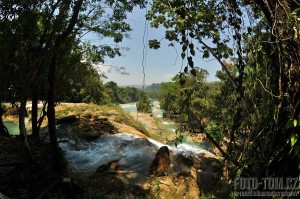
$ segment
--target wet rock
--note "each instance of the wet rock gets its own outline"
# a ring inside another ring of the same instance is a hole
[[[220,161],[215,158],[209,157],[202,157],[201,160],[201,166],[198,171],[197,178],[197,183],[202,192],[205,194],[212,192],[213,188],[214,190],[216,186],[220,180],[222,172],[222,165]]]
[[[56,120],[56,124],[70,124],[75,122],[79,120],[78,119],[75,115],[70,115],[65,117],[64,117]]]
[[[150,141],[145,138],[137,138],[135,139],[134,139],[130,145],[127,147],[132,148],[134,148],[139,149],[147,147],[155,147],[155,145],[150,142]]]
[[[121,159],[120,162],[120,169],[123,170],[129,170],[133,172],[138,173],[142,175],[148,175],[149,173],[149,168],[154,158],[157,151],[157,146],[152,143],[148,140],[144,138],[138,138],[134,140],[129,144],[129,145],[124,148],[124,154],[125,158]]]
[[[194,162],[193,157],[189,156],[183,156],[185,155],[178,153],[180,154],[176,154],[174,158],[177,164],[183,165],[188,167],[192,167],[194,164]]]
[[[77,139],[82,139],[86,141],[92,141],[100,137],[103,133],[100,131],[96,131],[95,129],[91,128],[91,126],[88,121],[83,120],[79,120],[81,121],[71,124],[73,125],[68,125],[70,129],[70,130],[64,132],[67,132],[74,137],[79,138]]]
[[[218,175],[216,173],[208,172],[200,170],[199,172],[198,170],[198,177],[197,182],[198,186],[204,194],[210,193],[216,186],[218,178]]]
[[[98,173],[116,173],[117,168],[118,170],[119,164],[119,160],[115,160],[111,161],[98,167],[96,171]]]
[[[111,134],[115,133],[116,129],[115,128],[111,122],[109,122],[107,118],[95,118],[95,119],[91,121],[91,125],[95,130],[100,131],[104,133],[108,133]]]
[[[183,154],[177,153],[179,154],[175,154],[172,159],[172,172],[173,172],[179,175],[184,176],[190,176],[191,172],[191,167],[195,166],[194,165],[194,162],[193,157],[189,156],[184,156]]]
[[[161,176],[166,173],[169,168],[170,164],[169,150],[167,146],[162,146],[158,151],[150,167],[150,175]]]

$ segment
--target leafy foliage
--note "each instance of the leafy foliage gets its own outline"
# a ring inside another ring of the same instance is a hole
[[[111,81],[106,83],[105,82],[104,88],[105,86],[105,92],[109,95],[110,99],[110,102],[115,103],[117,103],[121,104],[126,103],[137,102],[142,94],[142,91],[136,88],[132,87],[119,87],[116,82]]]
[[[146,93],[144,92],[142,92],[136,105],[137,109],[138,112],[151,113],[152,111],[152,109],[150,101]]]
[[[299,160],[289,151],[295,151],[299,156],[299,125],[287,127],[288,121],[299,121],[300,114],[299,101],[300,97],[299,76],[299,29],[298,10],[299,4],[295,1],[255,1],[244,1],[240,0],[230,1],[209,0],[205,1],[173,1],[155,0],[151,9],[146,16],[151,22],[152,27],[156,28],[162,26],[166,29],[164,37],[172,43],[176,42],[181,45],[181,57],[186,65],[183,73],[179,74],[175,82],[179,83],[177,90],[181,91],[180,102],[172,101],[173,106],[177,105],[182,115],[183,125],[196,132],[206,132],[219,141],[222,137],[213,135],[218,132],[225,135],[229,141],[226,145],[226,153],[219,147],[220,152],[226,157],[226,164],[237,171],[230,177],[237,175],[243,175],[261,177],[265,175],[272,176],[299,176],[298,168]],[[193,57],[200,53],[204,59],[214,57],[220,64],[223,69],[216,74],[221,81],[220,85],[216,83],[217,89],[213,89],[194,86],[193,80],[189,75],[197,76]],[[154,45],[149,47],[159,47],[158,41],[153,41]],[[167,111],[167,107],[162,107]]]

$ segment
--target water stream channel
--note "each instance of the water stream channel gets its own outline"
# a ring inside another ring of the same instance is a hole
[[[191,156],[203,153],[211,153],[207,151],[207,144],[203,143],[193,143],[189,142],[185,139],[175,147],[174,143],[169,144],[167,145],[150,138],[140,138],[137,136],[123,132],[112,135],[104,135],[91,142],[78,141],[68,138],[69,142],[60,143],[60,146],[63,150],[73,170],[78,172],[85,171],[94,171],[101,165],[114,161],[118,161],[120,170],[132,171],[141,174],[146,174],[150,165],[154,158],[156,153],[161,146],[168,146],[169,150],[176,154],[180,153],[186,156]],[[160,120],[175,132],[176,128],[175,122],[162,118],[162,111],[159,107],[158,102],[154,102],[153,109],[153,116],[162,119]],[[136,107],[134,102],[129,104],[120,104],[123,110],[133,115],[136,115]],[[61,138],[66,140],[66,137]]]

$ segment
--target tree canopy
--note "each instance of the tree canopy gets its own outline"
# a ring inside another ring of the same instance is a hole
[[[161,26],[165,28],[165,39],[169,40],[172,47],[176,43],[182,46],[181,56],[186,62],[184,72],[196,75],[194,56],[200,56],[204,59],[212,57],[218,61],[222,67],[222,71],[218,72],[217,76],[222,80],[221,93],[214,97],[214,106],[219,107],[213,115],[209,116],[211,124],[218,124],[220,133],[227,133],[230,140],[226,152],[222,152],[226,159],[230,160],[235,169],[235,175],[247,175],[260,177],[264,175],[281,176],[299,176],[299,171],[297,167],[299,151],[298,145],[299,129],[298,123],[300,115],[299,96],[300,92],[299,81],[299,25],[297,8],[299,7],[297,1],[244,1],[240,0],[230,1],[209,0],[205,1],[185,1],[177,0],[173,1],[155,0],[146,18],[151,21],[151,26],[157,28]],[[157,39],[149,41],[149,46],[155,49],[160,48],[160,43]],[[187,91],[186,95],[190,100],[184,103],[190,108],[193,97]],[[197,100],[196,108],[205,106],[206,102]],[[187,110],[182,114],[191,117],[191,112]],[[201,119],[193,117],[192,121],[200,123]],[[215,115],[223,115],[220,121]],[[212,128],[206,130],[208,137]],[[184,76],[182,76],[180,81],[184,81]],[[201,126],[197,130],[201,133]],[[196,91],[201,94],[201,89]],[[294,126],[289,124],[294,122]]]
[[[42,1],[1,1],[0,6],[0,33],[1,37],[0,49],[1,53],[0,72],[0,86],[1,92],[0,101],[20,102],[19,117],[20,134],[26,139],[26,132],[24,120],[26,112],[26,101],[31,98],[33,102],[33,116],[37,118],[37,99],[43,99],[47,101],[47,111],[49,133],[54,156],[58,157],[58,148],[55,127],[55,103],[59,100],[69,100],[102,103],[103,99],[103,86],[99,75],[92,64],[103,63],[106,56],[111,58],[120,54],[120,49],[105,45],[94,45],[82,42],[81,38],[86,34],[93,33],[103,37],[111,37],[116,43],[121,42],[131,28],[126,22],[127,12],[131,12],[135,6],[145,7],[145,1],[88,1],[82,0],[52,1],[44,0]],[[37,125],[37,119],[33,119],[33,130]],[[1,119],[1,133],[3,131]]]

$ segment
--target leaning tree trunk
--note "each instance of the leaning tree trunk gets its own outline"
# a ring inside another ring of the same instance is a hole
[[[54,168],[57,172],[61,172],[61,157],[59,151],[55,126],[55,81],[56,69],[59,63],[58,62],[59,56],[59,51],[64,44],[66,40],[72,33],[79,17],[79,13],[83,3],[83,0],[77,0],[74,4],[73,9],[73,13],[69,23],[65,30],[61,34],[56,37],[53,48],[55,49],[53,53],[48,74],[48,83],[49,87],[48,94],[48,107],[47,111],[48,121],[48,127],[50,138],[51,145],[54,161]],[[63,7],[62,13],[66,12],[71,2],[70,1],[66,2],[67,7]]]
[[[298,167],[299,161],[290,144],[290,140],[292,133],[299,133],[299,127],[295,128],[288,128],[288,122],[291,120],[300,120],[300,80],[299,76],[300,72],[300,56],[299,39],[295,35],[294,29],[288,22],[291,18],[291,14],[294,9],[288,0],[266,0],[262,1],[258,0],[257,2],[264,14],[269,24],[272,29],[271,44],[273,48],[272,55],[274,59],[276,70],[278,73],[277,80],[277,86],[278,90],[274,92],[279,96],[277,103],[278,109],[277,107],[278,112],[273,131],[274,132],[270,149],[269,159],[270,161],[266,168],[269,172],[269,175],[288,177],[298,177],[299,173]]]
[[[27,100],[26,97],[22,97],[21,100],[21,102],[19,110],[19,125],[20,137],[21,141],[23,141],[27,149],[30,156],[31,158],[31,153],[30,148],[28,143],[27,134],[25,126],[25,118],[27,115],[26,104]]]

